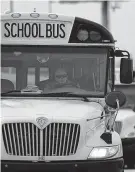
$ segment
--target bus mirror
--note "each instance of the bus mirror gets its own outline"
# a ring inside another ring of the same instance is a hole
[[[120,70],[120,82],[126,84],[131,84],[133,81],[133,60],[128,58],[129,59],[123,58],[121,59]]]
[[[110,107],[116,109],[117,107],[117,99],[119,102],[119,106],[122,107],[126,102],[126,97],[122,92],[118,91],[112,91],[114,92],[110,92],[110,93],[106,95],[105,100],[106,104]]]
[[[128,51],[120,50],[115,50],[115,56],[118,57],[126,57],[130,58],[130,55]]]
[[[133,110],[135,113],[135,106],[134,104]]]
[[[123,57],[122,51],[120,50],[116,50],[115,52],[115,56],[118,57]]]
[[[133,78],[135,78],[135,71],[133,71]]]

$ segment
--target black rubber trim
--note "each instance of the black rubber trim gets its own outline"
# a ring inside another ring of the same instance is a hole
[[[50,162],[37,162],[37,163],[25,161],[26,162],[20,161],[2,161],[1,164],[2,168],[2,172],[21,172],[28,172],[26,171],[33,172],[38,171],[43,172],[41,171],[48,172],[49,171],[53,172],[57,171],[61,172],[62,171],[66,172],[75,171],[81,171],[79,172],[86,171],[99,172],[102,168],[102,171],[107,172],[122,172],[124,164],[123,158],[119,158],[119,159],[112,160],[96,161],[98,160],[92,161],[88,160],[84,161],[68,161]]]

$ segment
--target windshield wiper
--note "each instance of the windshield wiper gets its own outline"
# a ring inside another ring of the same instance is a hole
[[[89,102],[89,100],[86,95],[74,94],[76,93],[68,92],[59,92],[57,93],[45,93],[41,94],[42,96],[49,97],[59,97],[57,96],[64,97],[71,97],[80,98],[84,98],[82,99],[86,102]]]
[[[20,95],[24,94],[33,93],[37,94],[41,94],[41,92],[30,90],[23,90],[25,91],[21,90],[10,90],[12,91],[8,91],[0,94],[2,95],[0,96],[13,95],[9,93],[22,93]]]
[[[86,102],[89,102],[89,100],[86,95],[77,94],[70,92],[55,92],[45,93],[41,93],[37,94],[36,92],[31,92],[33,93],[32,95],[29,91],[28,93],[27,91],[22,93],[21,90],[13,90],[11,91],[6,92],[2,93],[1,92],[1,96],[8,96],[8,95],[12,96],[16,95],[15,96],[23,97],[21,96],[30,97],[34,97],[32,96],[37,97],[59,97],[57,96],[64,97],[71,97],[80,98],[84,98],[82,99]],[[22,94],[11,94],[12,93],[21,93]],[[29,93],[30,93],[31,94],[27,94]]]
[[[19,93],[20,92],[21,94],[21,90],[13,90],[9,91],[1,93],[1,96],[7,95],[11,93]]]

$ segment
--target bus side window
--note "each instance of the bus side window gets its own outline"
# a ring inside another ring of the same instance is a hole
[[[40,70],[40,81],[48,80],[49,78],[49,69],[46,67],[41,67]]]
[[[45,88],[47,83],[50,78],[50,72],[48,71],[50,71],[48,67],[40,67],[39,76],[39,83],[36,85],[38,86],[40,90],[44,90],[44,88]]]
[[[11,81],[13,83],[14,87],[15,90],[16,88],[16,68],[12,67],[1,67],[1,79]]]
[[[30,67],[28,68],[27,81],[27,85],[35,85],[35,68],[34,67]]]

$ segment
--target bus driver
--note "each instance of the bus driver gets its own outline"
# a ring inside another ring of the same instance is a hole
[[[79,87],[79,85],[74,82],[70,81],[68,78],[68,74],[65,69],[61,68],[58,68],[55,72],[55,80],[53,81],[51,81],[47,84],[45,89],[43,90],[46,91],[46,89],[54,89],[64,87]]]

